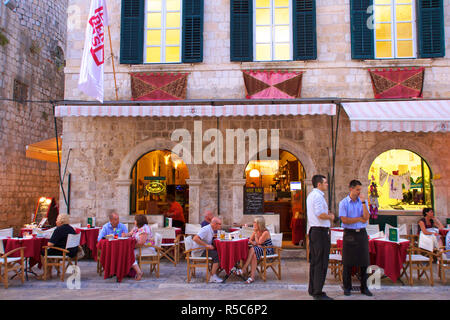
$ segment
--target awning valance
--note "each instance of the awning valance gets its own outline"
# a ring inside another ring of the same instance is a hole
[[[288,104],[252,105],[227,105],[221,106],[203,105],[199,105],[151,106],[113,106],[103,105],[73,106],[67,105],[55,107],[55,117],[76,117],[80,116],[91,117],[185,117],[189,116],[216,117],[239,116],[260,116],[283,115],[336,115],[336,108],[335,104]]]
[[[46,140],[40,141],[26,146],[26,157],[34,159],[47,161],[52,162],[58,162],[58,156],[56,144],[56,138],[51,138]],[[60,136],[58,139],[59,149],[60,154],[61,152],[61,148],[62,140]]]
[[[342,103],[343,106],[351,121],[351,131],[358,131],[381,132],[385,131],[406,132],[448,132],[450,127],[450,100],[414,100],[412,101],[391,101]]]

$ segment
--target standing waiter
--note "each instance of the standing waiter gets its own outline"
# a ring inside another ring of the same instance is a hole
[[[309,286],[308,293],[317,300],[332,300],[322,291],[328,268],[328,264],[330,249],[330,241],[329,230],[331,222],[334,220],[334,215],[329,213],[327,203],[324,196],[324,192],[328,187],[327,179],[322,175],[315,175],[312,179],[312,183],[314,188],[309,194],[307,198],[307,207],[308,231],[310,251],[310,263]]]
[[[360,268],[361,293],[371,297],[373,295],[369,290],[367,284],[368,275],[367,274],[367,268],[370,264],[369,257],[369,247],[368,236],[366,230],[367,223],[369,219],[369,214],[367,201],[361,193],[362,185],[360,181],[356,180],[352,180],[349,185],[350,192],[348,196],[341,201],[339,205],[339,215],[342,221],[342,225],[344,229],[343,242],[343,280],[344,294],[350,297],[352,286],[351,279],[352,267],[356,266]]]

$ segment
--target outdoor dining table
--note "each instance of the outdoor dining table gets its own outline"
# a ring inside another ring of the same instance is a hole
[[[121,238],[112,240],[104,239],[100,240],[97,244],[97,249],[101,251],[100,258],[100,263],[102,264],[104,271],[104,280],[115,275],[117,278],[117,282],[121,282],[124,277],[129,273],[132,266],[135,261],[135,255],[134,251],[136,240],[133,238]],[[93,257],[97,260],[97,255]]]
[[[17,248],[21,247],[25,247],[24,252],[25,264],[25,272],[26,278],[28,281],[28,276],[29,268],[33,267],[34,265],[38,264],[38,268],[42,268],[41,261],[41,254],[42,248],[48,244],[48,239],[44,238],[33,237],[29,239],[21,238],[9,238],[3,239],[3,244],[6,253]],[[20,257],[20,252],[16,252],[11,255],[11,257]],[[35,273],[31,271],[31,273]]]
[[[249,249],[248,244],[248,238],[242,238],[244,239],[226,240],[215,239],[214,242],[218,255],[220,263],[220,267],[225,270],[226,276],[223,282],[227,280],[230,275],[231,270],[239,261],[247,259]]]
[[[372,265],[376,265],[383,269],[384,269],[384,274],[394,282],[399,280],[402,269],[407,256],[407,250],[409,246],[409,240],[401,239],[397,242],[386,240],[382,238],[369,239],[369,247],[370,261]],[[343,246],[343,240],[337,240],[337,247],[342,248]]]
[[[99,233],[101,229],[100,227],[92,228],[80,227],[82,228],[76,228],[76,232],[81,234],[80,241],[80,245],[82,246],[84,245],[91,250],[93,258],[97,256],[97,241]]]

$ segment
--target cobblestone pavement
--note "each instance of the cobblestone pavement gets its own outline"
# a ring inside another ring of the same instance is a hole
[[[148,265],[144,270],[144,277],[140,282],[130,278],[124,278],[122,282],[118,283],[115,277],[106,279],[96,273],[96,263],[91,260],[81,260],[79,264],[81,271],[81,289],[67,289],[67,281],[61,282],[55,272],[52,279],[45,281],[36,279],[32,274],[23,285],[17,278],[10,281],[10,287],[6,290],[1,286],[0,291],[0,299],[17,300],[25,299],[32,300],[129,300],[153,299],[158,300],[250,300],[254,299],[263,300],[308,300],[312,298],[307,294],[309,266],[305,259],[283,259],[282,264],[282,281],[277,280],[274,274],[269,270],[267,282],[262,281],[258,276],[254,283],[249,285],[234,275],[230,277],[226,283],[205,283],[205,273],[198,269],[196,278],[187,283],[186,264],[183,260],[177,267],[166,261],[161,262],[160,275],[159,279],[149,274]],[[404,285],[398,282],[394,283],[388,278],[381,279],[380,289],[372,289],[373,297],[362,296],[358,291],[348,297],[344,295],[339,282],[328,272],[326,283],[324,290],[331,297],[338,300],[413,300],[417,299],[436,300],[450,300],[450,281],[444,286],[435,272],[435,283],[433,287],[429,286],[427,280],[416,281],[414,286]],[[38,273],[43,273],[35,266],[34,270]],[[359,281],[355,279],[353,285],[359,285]]]

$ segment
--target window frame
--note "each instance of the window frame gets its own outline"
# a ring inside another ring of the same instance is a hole
[[[374,59],[379,60],[406,59],[417,59],[419,55],[418,48],[418,42],[417,18],[416,7],[417,5],[416,0],[411,0],[410,4],[412,9],[411,21],[397,21],[396,16],[396,5],[409,5],[405,3],[401,3],[397,4],[397,0],[390,0],[390,4],[376,4],[374,0],[373,9],[373,18],[375,27],[373,31],[374,35],[373,37],[374,45],[373,49],[374,53]],[[397,23],[405,23],[412,23],[412,39],[400,39],[403,40],[412,40],[413,44],[413,55],[409,57],[398,57],[398,49],[397,42],[399,41],[397,38]],[[376,17],[377,19],[376,11],[377,7],[381,7],[382,6],[391,6],[391,40],[377,40],[376,33],[377,27],[376,29],[377,24],[386,24],[386,22],[377,22]],[[387,42],[391,41],[391,57],[377,57],[377,42]]]
[[[161,10],[161,28],[148,28],[148,16],[149,12],[148,7],[149,0],[144,0],[144,25],[143,54],[143,64],[178,64],[183,63],[183,0],[178,0],[180,3],[180,11],[167,10],[166,0],[161,0],[162,7]],[[180,60],[176,62],[166,62],[166,47],[178,47],[175,45],[165,45],[166,33],[167,30],[178,30],[180,31],[179,56]],[[155,45],[147,45],[147,32],[150,30],[161,30],[161,42],[159,46],[160,48],[160,58],[161,58],[159,62],[147,62],[147,48],[152,47],[159,47]],[[171,12],[180,12],[180,27],[178,28],[166,28],[166,15]]]
[[[293,27],[294,29],[293,20],[293,0],[289,0],[289,22],[288,26],[289,34],[289,43],[290,47],[289,58],[288,60],[274,60],[275,52],[275,45],[277,42],[274,41],[275,26],[287,26],[285,25],[275,25],[275,0],[270,0],[270,11],[271,25],[258,25],[259,26],[269,26],[271,29],[271,39],[270,43],[271,49],[271,60],[257,60],[256,57],[257,44],[256,27],[257,27],[256,18],[256,12],[258,8],[264,8],[262,7],[256,7],[256,0],[252,0],[253,8],[252,13],[253,23],[252,27],[253,35],[252,43],[253,41],[253,62],[268,62],[289,61],[293,61],[294,53],[294,36]],[[284,6],[279,8],[285,8]],[[283,43],[288,43],[286,42],[280,42]]]

